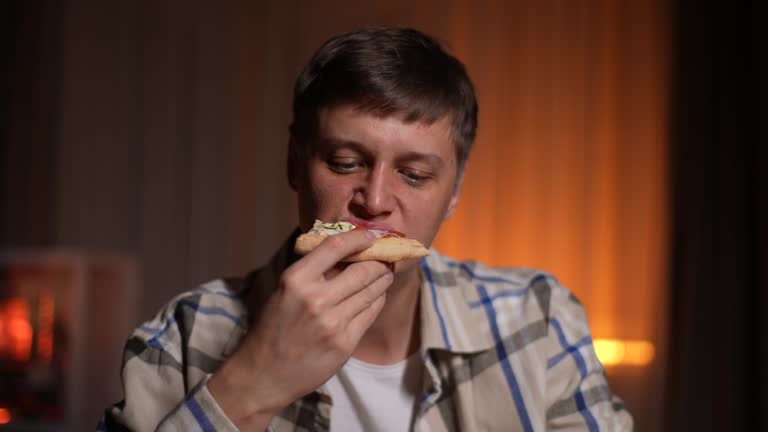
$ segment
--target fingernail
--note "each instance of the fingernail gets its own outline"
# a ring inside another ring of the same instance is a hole
[[[369,240],[373,240],[377,237],[376,236],[372,231],[367,231],[366,229],[366,235]]]

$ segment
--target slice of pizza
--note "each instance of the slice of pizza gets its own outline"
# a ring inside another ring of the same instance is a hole
[[[387,262],[396,262],[402,260],[420,258],[429,254],[429,250],[419,241],[407,238],[401,232],[382,229],[374,226],[368,227],[360,225],[356,225],[346,221],[327,223],[316,220],[312,229],[308,232],[299,236],[296,241],[295,252],[304,256],[313,250],[328,237],[337,234],[354,230],[367,230],[374,233],[377,238],[369,248],[345,258],[341,261],[350,262],[373,260]]]

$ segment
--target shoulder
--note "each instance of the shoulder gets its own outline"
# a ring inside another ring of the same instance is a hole
[[[235,343],[232,339],[244,333],[247,325],[247,314],[244,300],[245,286],[243,279],[232,278],[230,279],[217,279],[203,284],[192,290],[181,293],[164,305],[156,315],[136,328],[129,340],[129,345],[137,345],[140,350],[154,352],[154,356],[160,363],[171,362],[181,364],[188,356],[190,350],[194,350],[196,356],[211,364],[201,369],[207,369],[226,356]]]
[[[578,305],[579,303],[575,296],[556,279],[552,274],[538,269],[525,267],[495,267],[476,261],[462,261],[451,258],[433,251],[433,256],[427,261],[428,273],[427,277],[436,285],[444,287],[454,287],[460,289],[472,307],[495,304],[497,300],[502,300],[506,303],[521,305],[531,302],[537,303],[541,316],[547,317],[565,301]]]
[[[476,295],[469,305],[486,310],[487,315],[493,314],[498,326],[500,336],[518,337],[528,341],[539,340],[534,346],[543,353],[553,356],[553,362],[565,353],[572,353],[582,349],[592,350],[592,338],[585,310],[577,297],[554,276],[547,272],[531,268],[509,267],[491,267],[475,262],[455,262],[451,265],[467,275],[468,285],[474,285],[474,290],[469,289],[467,295]],[[582,363],[595,363],[581,365],[582,369],[589,367],[602,369],[595,356],[586,356]]]
[[[424,262],[425,277],[442,302],[461,303],[458,307],[467,313],[460,313],[463,327],[473,326],[476,333],[488,342],[509,337],[521,337],[528,341],[547,339],[557,343],[557,327],[577,330],[567,330],[581,335],[589,333],[583,310],[577,298],[550,273],[538,269],[523,267],[493,267],[481,262],[456,260],[432,251],[432,255]]]

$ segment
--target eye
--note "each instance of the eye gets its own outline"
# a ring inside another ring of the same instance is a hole
[[[405,182],[413,186],[421,186],[432,177],[428,174],[419,170],[409,169],[403,169],[400,174],[404,177]]]
[[[352,173],[356,172],[365,167],[365,163],[357,159],[353,158],[332,158],[327,161],[328,167],[333,171],[338,173],[345,174]]]

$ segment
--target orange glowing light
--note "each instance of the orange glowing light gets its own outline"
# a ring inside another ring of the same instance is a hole
[[[654,346],[650,342],[641,340],[596,339],[594,342],[594,347],[597,355],[601,362],[606,366],[626,365],[635,366],[644,366],[649,364],[653,359],[655,352]]]
[[[599,339],[594,341],[594,346],[597,356],[604,365],[613,365],[620,364],[623,360],[625,353],[625,349],[624,345],[621,341],[613,340]]]
[[[18,299],[14,298],[7,301],[5,309],[5,332],[8,339],[7,349],[13,358],[20,361],[28,361],[30,356],[33,336],[33,329],[29,321],[29,309],[27,303],[22,299]]]
[[[38,323],[37,346],[37,353],[41,361],[48,362],[51,360],[53,351],[53,327],[55,311],[54,298],[49,294],[43,294],[39,297],[38,304]]]
[[[0,408],[0,425],[10,423],[12,417],[10,412],[8,409],[4,408]]]
[[[5,347],[7,343],[8,338],[5,333],[5,324],[4,315],[2,312],[2,308],[0,308],[0,354],[4,353],[6,349]]]

